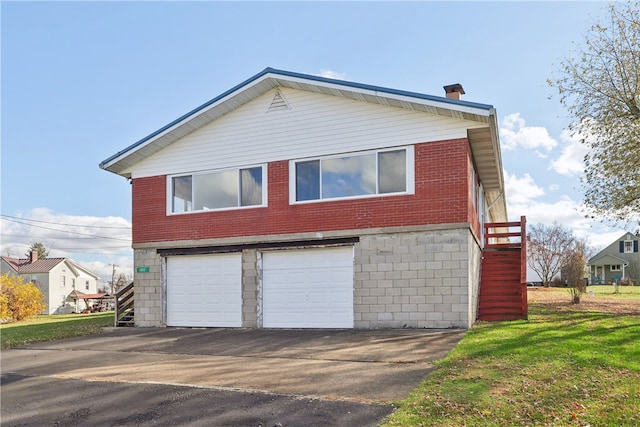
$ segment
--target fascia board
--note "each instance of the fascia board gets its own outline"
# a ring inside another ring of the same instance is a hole
[[[108,170],[110,166],[118,162],[129,155],[134,151],[141,149],[167,134],[184,125],[195,118],[207,112],[228,100],[234,96],[240,91],[246,90],[266,79],[266,73],[267,69],[207,102],[194,109],[131,145],[105,160],[99,164],[100,168]]]
[[[313,84],[338,91],[342,91],[347,90],[365,95],[383,98],[388,98],[409,103],[414,103],[437,108],[443,108],[465,113],[488,117],[494,109],[492,105],[457,100],[400,90],[346,81],[330,79],[276,70],[272,70],[266,76],[278,79],[282,79],[297,83],[306,85]]]

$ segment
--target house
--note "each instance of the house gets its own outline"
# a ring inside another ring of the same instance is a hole
[[[0,270],[2,274],[8,273],[12,275],[22,277],[25,282],[33,282],[44,293],[46,309],[41,314],[64,314],[76,311],[77,299],[73,298],[73,291],[80,291],[87,294],[95,294],[97,290],[97,282],[100,277],[68,258],[38,258],[37,251],[32,251],[29,258],[20,259],[3,256],[0,261]]]
[[[630,279],[636,283],[640,282],[640,254],[639,245],[640,237],[630,232],[626,232],[619,238],[597,254],[589,259],[588,264],[590,284],[610,284],[625,279]]]
[[[477,320],[484,223],[508,221],[496,113],[493,106],[458,99],[464,91],[459,84],[445,86],[446,96],[434,96],[268,68],[103,161],[99,167],[130,180],[132,191],[132,208],[136,326],[307,328],[468,328]]]

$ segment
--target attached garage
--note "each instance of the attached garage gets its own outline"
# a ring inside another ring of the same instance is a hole
[[[242,274],[241,253],[183,256],[167,257],[166,272],[167,310],[167,326],[194,327],[242,327]]]
[[[354,328],[354,313],[353,297],[354,289],[353,246],[345,247],[266,251],[262,255],[262,300],[263,328]]]

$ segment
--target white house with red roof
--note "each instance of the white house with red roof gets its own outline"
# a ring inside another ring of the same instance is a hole
[[[62,314],[77,311],[77,298],[73,298],[75,290],[86,294],[96,294],[99,276],[68,258],[39,258],[34,250],[29,258],[15,258],[3,256],[0,262],[0,272],[22,277],[25,282],[33,282],[44,293],[46,309],[42,314]]]

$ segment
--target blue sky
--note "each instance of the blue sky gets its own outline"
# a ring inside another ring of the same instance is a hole
[[[114,263],[118,272],[132,273],[129,226],[131,218],[130,186],[125,179],[98,168],[98,163],[178,117],[268,67],[441,96],[444,85],[460,82],[466,91],[463,100],[495,105],[499,118],[509,215],[514,220],[525,214],[529,223],[560,222],[601,249],[625,231],[586,220],[579,211],[582,148],[564,132],[570,120],[545,80],[553,76],[561,59],[571,54],[573,41],[581,42],[589,25],[605,15],[605,2],[21,2],[1,2],[2,43],[2,159],[2,228],[0,247],[2,255],[22,256],[33,241],[41,241],[51,249],[50,256],[69,256],[108,280]]]

